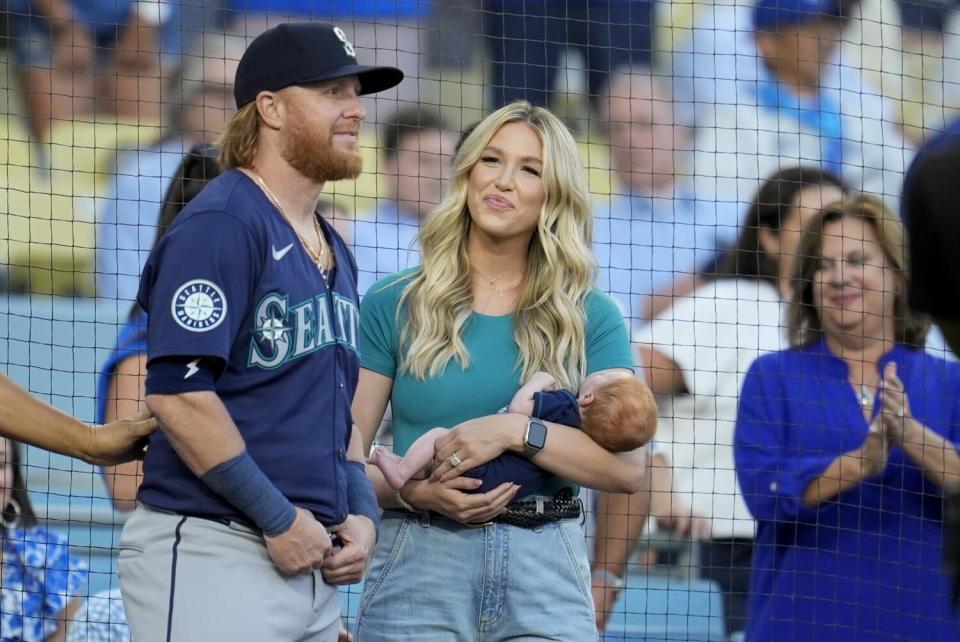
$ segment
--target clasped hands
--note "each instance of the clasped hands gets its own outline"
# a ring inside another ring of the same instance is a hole
[[[892,362],[886,365],[883,371],[882,385],[878,398],[881,405],[880,410],[870,425],[868,436],[861,447],[865,476],[871,476],[881,473],[886,466],[890,446],[898,446],[903,444],[907,432],[913,421],[909,399],[904,386],[897,374],[897,365]]]
[[[522,430],[518,415],[500,414],[466,421],[453,428],[435,443],[434,468],[429,480],[411,481],[403,491],[405,497],[418,508],[437,512],[463,524],[481,524],[489,521],[504,511],[519,490],[519,485],[506,482],[487,492],[481,493],[473,492],[482,484],[482,480],[464,477],[464,473],[498,457],[511,446],[522,442]]]

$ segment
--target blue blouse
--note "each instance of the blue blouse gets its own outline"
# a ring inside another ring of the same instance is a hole
[[[886,641],[891,640],[958,641],[958,624],[949,607],[950,588],[942,567],[942,493],[899,448],[892,449],[886,470],[813,509],[801,502],[805,489],[840,455],[861,446],[869,428],[848,377],[847,365],[821,341],[810,346],[761,356],[752,366],[743,384],[735,437],[736,471],[747,505],[758,522],[746,640]],[[895,361],[916,419],[954,444],[960,443],[960,366],[898,344],[877,364],[880,373],[888,362]]]
[[[58,618],[72,599],[80,594],[87,575],[86,565],[69,554],[66,539],[56,533],[40,527],[27,529],[3,529],[2,534],[3,557],[0,596],[0,639],[4,642],[41,642],[56,631],[59,624]]]

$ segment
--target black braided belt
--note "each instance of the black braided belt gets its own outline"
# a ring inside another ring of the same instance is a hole
[[[573,497],[571,489],[563,487],[552,500],[525,500],[510,504],[503,513],[495,517],[492,521],[506,524],[523,528],[536,528],[548,523],[568,519],[579,519],[583,511],[581,500],[577,497]]]
[[[570,488],[562,488],[552,500],[537,499],[514,502],[507,507],[505,511],[488,522],[476,524],[465,524],[461,525],[473,528],[487,526],[493,523],[501,523],[527,529],[537,528],[549,523],[569,519],[580,519],[583,513],[582,502],[578,497],[574,497]],[[421,513],[413,513],[403,510],[398,511],[411,516],[419,516]],[[447,518],[431,512],[431,517]]]

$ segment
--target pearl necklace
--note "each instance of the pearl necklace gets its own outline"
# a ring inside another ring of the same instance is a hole
[[[314,263],[324,280],[326,281],[329,273],[326,264],[327,246],[324,240],[322,229],[316,215],[312,216],[315,231],[317,235],[320,248],[319,252],[315,251],[297,229],[290,218],[286,213],[279,200],[260,175],[252,170],[249,170],[253,175],[271,202],[291,228]]]

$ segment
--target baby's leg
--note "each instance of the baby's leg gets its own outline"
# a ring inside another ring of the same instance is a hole
[[[400,457],[382,447],[376,447],[370,461],[379,468],[392,488],[399,490],[420,471],[429,465],[434,456],[436,440],[446,432],[446,428],[434,428],[417,439],[410,447],[404,457]]]

